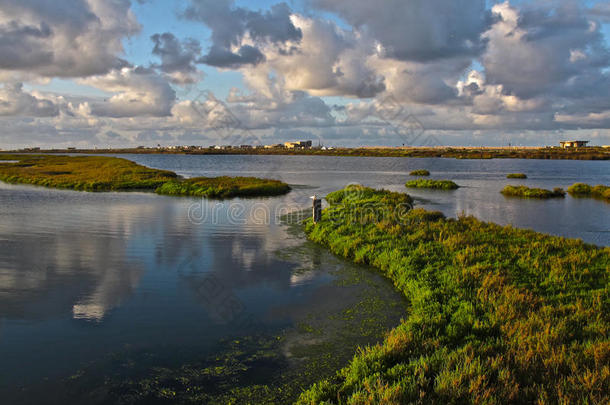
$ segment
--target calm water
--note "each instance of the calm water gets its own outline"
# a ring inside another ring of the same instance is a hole
[[[356,345],[378,340],[382,331],[398,323],[405,310],[403,302],[389,284],[366,269],[348,264],[304,240],[297,228],[278,222],[277,216],[310,206],[310,194],[322,195],[352,183],[403,191],[410,170],[429,169],[433,178],[452,179],[463,187],[452,192],[411,190],[419,205],[442,211],[451,216],[466,213],[482,219],[584,240],[599,245],[610,245],[610,204],[595,200],[570,198],[544,201],[508,199],[498,193],[508,183],[550,188],[566,187],[577,181],[610,185],[610,162],[513,160],[474,160],[322,157],[131,155],[126,157],[144,165],[171,170],[187,177],[203,175],[247,175],[277,178],[294,185],[294,191],[284,197],[224,202],[158,196],[146,193],[84,193],[0,184],[0,395],[11,403],[45,403],[80,402],[62,387],[84,368],[100,371],[99,386],[107,375],[121,374],[116,364],[107,360],[135,352],[150,354],[150,367],[171,364],[178,366],[198,356],[215,353],[223,340],[259,333],[269,336],[283,336],[281,354],[290,360],[293,347],[327,338],[326,350],[336,351],[339,364],[348,360]],[[385,315],[369,336],[346,332],[354,326],[345,315],[368,299],[376,299]],[[528,180],[506,180],[506,173],[527,172]],[[320,331],[314,340],[307,324]]]

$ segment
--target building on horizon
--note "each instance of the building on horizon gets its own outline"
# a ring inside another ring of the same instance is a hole
[[[312,147],[312,142],[313,141],[309,140],[307,141],[286,142],[285,141],[284,146],[289,149],[308,149]]]
[[[586,147],[587,143],[589,143],[589,141],[576,140],[574,141],[561,141],[559,145],[563,148],[575,148]]]

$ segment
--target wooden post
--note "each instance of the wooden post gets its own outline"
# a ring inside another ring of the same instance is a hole
[[[317,198],[314,194],[313,199],[313,219],[314,223],[318,223],[321,219],[322,211],[322,200]]]

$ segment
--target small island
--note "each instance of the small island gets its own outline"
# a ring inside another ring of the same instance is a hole
[[[567,190],[570,195],[574,197],[591,198],[602,199],[610,203],[610,186],[600,185],[593,186],[583,183],[576,183],[571,186]]]
[[[531,198],[543,199],[554,198],[560,198],[565,197],[565,191],[561,188],[554,188],[553,191],[539,188],[531,188],[524,186],[515,186],[507,185],[501,192],[503,195],[512,197]]]
[[[448,180],[437,180],[419,179],[415,180],[409,181],[404,185],[409,188],[424,188],[428,189],[449,190],[454,190],[459,188],[459,185],[452,181]]]
[[[506,176],[508,180],[509,179],[527,179],[527,175],[523,173],[511,173]]]
[[[174,172],[149,168],[126,159],[111,157],[88,156],[22,155],[0,155],[0,181],[15,184],[24,184],[80,191],[98,192],[109,191],[154,191],[159,194],[177,196],[198,196],[212,198],[254,197],[275,196],[287,193],[291,190],[290,186],[280,181],[250,177],[227,177],[182,179]]]
[[[415,170],[410,172],[409,175],[412,176],[429,176],[430,174],[429,170],[421,169],[419,170]]]

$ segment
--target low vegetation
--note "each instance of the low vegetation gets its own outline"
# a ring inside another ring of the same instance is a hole
[[[272,148],[268,149],[262,148],[240,148],[222,149],[186,147],[175,150],[160,148],[144,148],[93,150],[79,150],[75,152],[84,153],[122,153],[155,154],[159,153],[176,154],[232,155],[304,155],[327,156],[361,156],[384,157],[434,157],[464,159],[555,159],[582,160],[610,160],[610,148],[592,147],[569,149],[555,147],[533,148],[476,148],[440,147],[404,147],[384,148],[376,147],[320,149],[322,148],[300,149]],[[56,153],[74,153],[74,150],[52,150]]]
[[[409,174],[412,176],[429,176],[430,174],[429,170],[421,169],[419,170],[415,170],[410,172]]]
[[[266,196],[273,196],[285,194],[290,191],[290,187],[286,184],[277,180],[262,179],[253,177],[221,177],[211,178],[200,177],[191,179],[171,181],[165,183],[155,190],[159,194],[177,196],[193,196],[213,198],[249,197]]]
[[[591,186],[587,184],[581,183],[576,183],[571,186],[567,190],[569,194],[575,197],[585,197],[603,199],[610,202],[610,187],[602,185]]]
[[[551,190],[542,189],[538,188],[531,188],[524,186],[514,186],[508,185],[500,192],[504,195],[513,197],[530,198],[546,199],[551,198],[560,198],[565,196],[565,191],[561,188],[554,188],[551,192]]]
[[[527,179],[527,175],[523,173],[510,173],[512,174],[508,174],[507,177],[509,179]]]
[[[449,190],[453,190],[459,188],[457,184],[452,181],[448,180],[437,180],[421,179],[414,180],[406,182],[406,187],[411,188],[423,188],[432,189]]]
[[[125,159],[110,157],[88,156],[79,156],[75,157],[51,155],[3,155],[2,160],[16,161],[16,163],[0,163],[0,180],[8,183],[36,185],[57,188],[85,191],[140,190],[154,189],[166,182],[178,178],[174,172],[148,168]]]
[[[387,192],[356,188],[333,193],[319,223],[306,222],[305,229],[310,239],[355,262],[373,266],[390,279],[410,304],[409,315],[381,343],[361,349],[349,364],[334,377],[317,383],[301,395],[299,404],[512,403],[602,404],[610,401],[610,323],[609,296],[610,248],[599,248],[582,242],[483,222],[471,217],[447,219],[440,213],[416,209],[395,215],[392,208],[399,197]]]
[[[23,155],[0,155],[0,180],[9,183],[34,185],[83,191],[155,190],[160,194],[180,196],[198,196],[214,198],[222,198],[260,196],[273,196],[290,192],[290,187],[281,181],[246,177],[229,177],[180,179],[174,172],[148,168],[122,158],[91,156]]]

